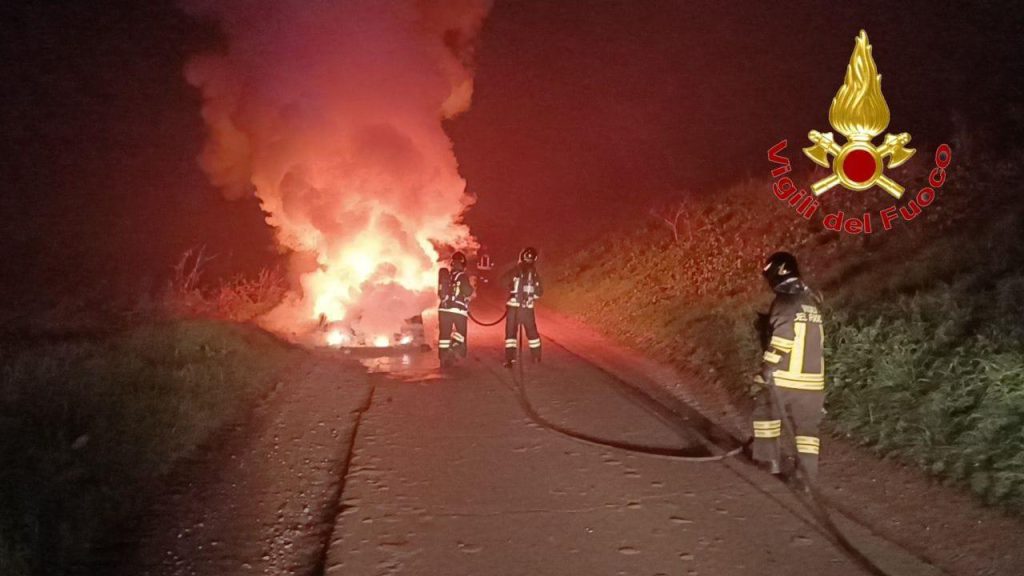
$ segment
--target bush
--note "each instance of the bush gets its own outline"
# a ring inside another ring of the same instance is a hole
[[[86,555],[90,546],[117,521],[139,511],[145,497],[143,489],[230,420],[238,418],[255,397],[270,386],[293,353],[270,337],[246,328],[213,322],[191,321],[142,326],[103,341],[51,343],[4,355],[0,379],[0,563],[3,575],[59,574]]]
[[[887,455],[900,458],[948,479],[968,486],[985,500],[1024,512],[1024,300],[1024,204],[1015,193],[1021,163],[988,161],[983,172],[964,160],[924,216],[891,231],[858,237],[824,230],[818,222],[806,223],[770,193],[770,182],[751,180],[689,203],[685,228],[693,230],[692,238],[670,234],[658,219],[621,232],[557,265],[544,298],[548,304],[586,320],[604,332],[659,359],[701,374],[707,382],[728,390],[740,406],[746,401],[747,375],[758,367],[759,348],[752,325],[757,309],[765,310],[771,297],[757,274],[764,256],[781,248],[798,254],[811,284],[825,293],[829,421],[834,430]],[[830,200],[830,209],[858,215],[871,208],[866,194],[847,194]],[[971,202],[982,194],[985,203]]]
[[[254,277],[240,275],[222,281],[214,287],[204,286],[203,273],[205,266],[215,256],[207,256],[203,248],[186,250],[174,268],[174,275],[163,295],[161,306],[163,312],[172,317],[212,318],[237,322],[248,322],[268,313],[283,300],[287,290],[286,279],[279,269],[264,269]]]
[[[956,287],[946,286],[929,295],[919,295],[878,309],[870,321],[866,315],[832,318],[828,358],[830,419],[835,430],[870,446],[878,453],[916,463],[927,471],[967,485],[988,503],[1000,503],[1024,513],[1024,338],[1001,329],[1003,323],[963,304],[971,301]],[[971,328],[981,319],[982,329]]]

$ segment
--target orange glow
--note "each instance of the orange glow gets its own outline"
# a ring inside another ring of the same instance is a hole
[[[438,266],[438,254],[427,237],[431,230],[420,231],[421,238],[412,246],[404,249],[386,232],[378,232],[371,227],[339,249],[331,249],[336,240],[320,238],[312,241],[324,247],[317,251],[317,269],[301,277],[302,299],[275,313],[279,323],[292,326],[316,322],[321,319],[329,325],[341,325],[352,329],[370,344],[381,347],[390,345],[390,337],[378,335],[396,333],[405,319],[418,314],[434,304],[434,288]]]
[[[339,347],[346,343],[348,338],[339,330],[333,330],[327,333],[326,340],[327,345],[334,347]]]
[[[284,303],[260,320],[264,326],[294,339],[333,343],[344,336],[359,345],[388,345],[409,319],[436,305],[437,245],[472,250],[475,243],[461,217],[476,199],[468,194],[443,123],[468,109],[473,91],[470,50],[491,4],[486,0],[440,3],[406,0],[397,2],[319,3],[265,2],[255,11],[245,2],[196,0],[196,4],[223,22],[230,50],[194,57],[186,68],[186,79],[203,92],[202,114],[210,135],[199,162],[212,181],[231,199],[255,194],[283,253],[291,255],[293,287]]]

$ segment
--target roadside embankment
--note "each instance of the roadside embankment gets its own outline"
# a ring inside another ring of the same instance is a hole
[[[776,250],[792,250],[801,261],[808,283],[825,295],[829,430],[884,457],[915,466],[942,480],[966,487],[984,501],[1019,514],[1024,511],[1024,310],[1024,204],[1012,192],[1019,172],[1018,161],[988,162],[982,171],[963,161],[951,172],[942,197],[917,219],[896,229],[863,236],[836,232],[794,216],[786,205],[772,196],[768,181],[748,181],[717,194],[690,198],[674,238],[659,221],[637,222],[635,227],[615,232],[551,269],[544,303],[655,359],[700,377],[702,384],[725,392],[741,410],[748,400],[750,374],[758,368],[760,351],[753,327],[757,312],[766,310],[770,296],[758,274],[763,257]],[[860,213],[866,195],[836,198],[849,213]]]
[[[257,330],[239,325],[210,321],[178,321],[142,324],[115,335],[33,344],[0,352],[0,572],[6,576],[63,573],[82,560],[115,525],[145,508],[153,484],[228,424],[244,417],[257,399],[273,389],[283,371],[296,363],[304,354]]]

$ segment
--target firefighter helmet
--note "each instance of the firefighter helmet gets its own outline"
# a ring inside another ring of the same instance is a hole
[[[519,256],[519,263],[526,263],[531,264],[537,261],[538,253],[536,249],[532,247],[525,247],[521,252]]]
[[[800,274],[796,258],[791,254],[787,252],[776,252],[767,259],[762,269],[762,274],[773,289],[789,279],[795,278],[799,278]]]
[[[456,251],[451,257],[450,260],[452,267],[460,270],[464,270],[467,263],[467,259],[464,253],[460,251]]]

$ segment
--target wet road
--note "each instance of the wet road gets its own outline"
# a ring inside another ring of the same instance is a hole
[[[521,375],[501,367],[503,336],[499,328],[471,328],[471,357],[450,371],[440,372],[434,353],[408,353],[356,361],[340,354],[317,354],[257,410],[256,416],[178,472],[172,485],[125,549],[132,549],[104,574],[159,575],[290,574],[371,575],[770,575],[774,574],[849,575],[867,573],[832,543],[799,499],[781,483],[735,458],[705,461],[720,452],[700,416],[674,413],[637,391],[629,359],[604,341],[584,341],[578,330],[562,329],[541,317],[545,362],[527,365]],[[936,570],[858,526],[846,524],[851,540],[894,575],[937,574]],[[641,454],[601,444],[640,446],[682,457]]]
[[[443,375],[430,355],[368,363],[380,373],[370,407],[362,416],[344,486],[342,505],[326,554],[326,574],[506,575],[614,575],[865,574],[828,540],[785,486],[745,465],[725,461],[697,462],[639,454],[582,442],[546,428],[527,416],[515,391],[520,383],[542,419],[588,436],[663,449],[676,449],[697,457],[709,455],[706,441],[622,385],[619,380],[557,345],[546,345],[543,365],[526,365],[521,382],[513,372],[500,368],[499,331],[474,327],[472,357]]]

